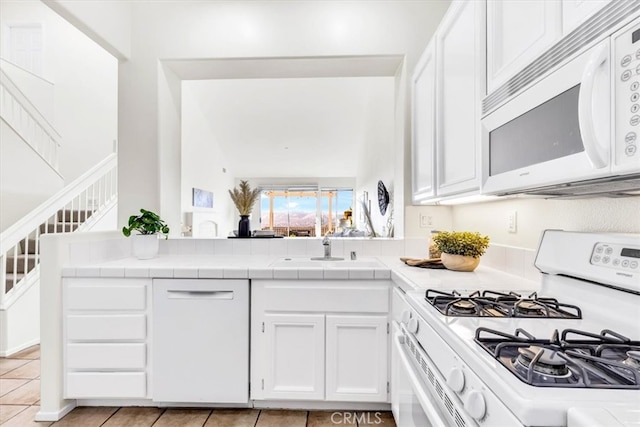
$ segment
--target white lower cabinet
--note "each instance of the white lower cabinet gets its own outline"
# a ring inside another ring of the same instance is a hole
[[[388,402],[388,333],[389,283],[384,281],[279,281],[253,280],[252,284],[251,329],[251,398],[257,400],[317,400],[355,402]],[[351,309],[345,310],[344,301],[352,301]]]
[[[81,398],[143,398],[146,394],[146,376],[144,372],[68,372],[66,378],[66,393],[68,397]]]
[[[325,334],[324,315],[320,314],[277,314],[265,314],[264,319],[266,354],[266,371],[264,378],[264,397],[270,399],[293,399],[316,400],[324,398],[324,338]]]
[[[148,293],[150,289],[149,279],[79,278],[66,278],[63,282],[64,397],[72,399],[147,398],[148,332]]]
[[[388,317],[384,315],[326,315],[326,399],[332,401],[352,401],[385,402],[387,398],[387,351],[388,335],[387,331]]]

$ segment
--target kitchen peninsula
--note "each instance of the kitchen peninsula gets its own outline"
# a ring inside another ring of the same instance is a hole
[[[537,283],[482,266],[472,273],[420,269],[404,265],[397,256],[380,254],[397,247],[398,241],[357,241],[357,260],[317,261],[317,267],[295,261],[308,260],[323,249],[319,239],[277,239],[289,253],[281,254],[266,242],[217,239],[172,239],[161,242],[161,254],[155,259],[142,261],[130,257],[130,241],[109,233],[94,233],[80,237],[54,236],[43,240],[43,253],[58,253],[57,266],[42,264],[51,273],[42,289],[42,402],[38,420],[57,420],[77,405],[192,406],[221,406],[335,409],[389,409],[389,323],[393,315],[392,290],[405,291],[430,287],[444,289],[491,287],[508,289],[516,279],[534,289]],[[222,379],[219,383],[197,383],[198,376],[207,378],[207,372]],[[335,240],[334,255],[352,252]],[[198,350],[220,362],[218,366],[198,356]],[[193,384],[191,391],[176,386],[176,382]],[[366,360],[356,357],[358,348],[370,356]],[[44,301],[60,301],[56,308]],[[290,258],[295,267],[283,267]],[[191,352],[185,346],[194,344]]]

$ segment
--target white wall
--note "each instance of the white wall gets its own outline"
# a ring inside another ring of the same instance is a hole
[[[19,1],[3,0],[0,4],[0,20],[3,25],[13,22],[41,22],[43,27],[44,47],[44,77],[55,85],[54,92],[54,116],[52,124],[62,136],[62,148],[60,154],[60,171],[66,182],[70,182],[112,152],[113,141],[117,139],[117,60],[94,42],[39,1]],[[0,51],[0,56],[6,57],[4,44]]]
[[[241,1],[231,2],[137,2],[132,4],[132,41],[130,61],[121,64],[119,72],[119,123],[120,157],[119,168],[120,186],[119,190],[120,222],[124,222],[129,212],[136,210],[141,204],[157,210],[162,204],[159,177],[171,168],[165,163],[159,168],[158,155],[163,163],[166,155],[158,154],[161,137],[158,133],[158,110],[167,115],[172,111],[178,116],[179,103],[172,102],[166,97],[158,98],[158,59],[248,57],[275,57],[386,54],[407,54],[407,67],[413,67],[422,49],[448,5],[447,1],[353,1],[331,2],[318,1],[264,2]],[[168,104],[157,106],[158,99]]]
[[[407,206],[405,209],[405,236],[409,238],[428,238],[432,230],[450,230],[454,229],[453,218],[453,207],[449,206]],[[422,222],[422,216],[425,216],[425,223]]]
[[[49,198],[63,187],[63,179],[17,135],[4,121],[0,120],[0,232],[3,231],[25,215],[32,209]]]
[[[640,233],[640,198],[602,198],[575,200],[516,199],[468,205],[452,206],[452,229],[477,231],[490,236],[492,243],[508,245],[532,249],[536,249],[542,230],[552,228],[573,231]],[[510,211],[517,211],[517,233],[507,233],[507,216]]]
[[[192,201],[192,187],[214,192],[214,207],[210,210],[215,214],[220,236],[226,236],[230,230],[237,229],[237,214],[227,191],[235,186],[233,175],[222,170],[228,168],[227,160],[224,152],[218,143],[214,129],[215,120],[205,114],[199,102],[199,85],[195,82],[184,82],[182,94],[182,164],[181,187],[181,212],[193,212]]]
[[[79,28],[92,39],[115,57],[121,59],[127,59],[131,53],[131,2],[119,0],[113,1],[100,0],[96,1],[41,0],[47,5],[71,23]]]
[[[402,177],[396,179],[395,174],[394,126],[395,120],[394,110],[395,98],[395,86],[393,77],[388,77],[378,91],[370,92],[364,106],[367,117],[361,136],[363,141],[357,161],[356,190],[358,199],[367,190],[371,202],[371,209],[370,214],[373,228],[378,236],[386,237],[388,232],[387,220],[391,214],[392,203],[383,217],[378,206],[377,187],[378,181],[382,180],[388,191],[393,195],[395,184],[402,181]],[[354,208],[354,213],[360,229],[364,229],[364,222],[359,221],[361,205],[357,204]],[[402,219],[393,213],[395,220]]]

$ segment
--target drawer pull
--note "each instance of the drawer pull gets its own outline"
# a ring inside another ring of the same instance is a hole
[[[232,300],[234,295],[234,291],[211,291],[189,290],[168,290],[168,299],[211,299],[228,300]]]

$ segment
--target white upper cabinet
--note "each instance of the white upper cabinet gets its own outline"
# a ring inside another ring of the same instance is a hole
[[[580,1],[576,0],[560,2],[559,0],[487,0],[487,88],[490,93],[497,88],[542,53],[561,37],[562,31],[562,13],[563,3],[598,3],[598,1],[586,0]]]
[[[562,0],[562,18],[563,36],[569,33],[594,14],[612,1],[613,0]]]
[[[479,164],[479,128],[481,99],[485,94],[485,2],[481,1],[453,1],[438,30],[436,52],[437,77],[436,92],[436,114],[437,196],[443,196],[479,190],[480,177]]]
[[[435,42],[432,40],[424,52],[415,69],[412,80],[412,170],[413,202],[417,203],[435,195],[435,188],[434,184],[435,172],[435,92],[436,77],[435,56]]]

